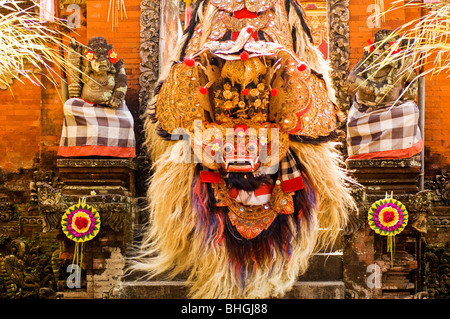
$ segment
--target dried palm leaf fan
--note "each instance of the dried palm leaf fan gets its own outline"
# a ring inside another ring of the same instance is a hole
[[[35,3],[29,6],[29,1],[0,2],[0,89],[8,89],[12,92],[11,85],[14,79],[23,83],[21,76],[35,85],[44,86],[41,77],[42,75],[54,85],[58,86],[64,79],[59,72],[60,67],[64,69],[69,73],[77,71],[74,67],[67,64],[61,51],[65,50],[62,39],[67,36],[57,29],[63,24],[63,21],[55,18],[53,24],[47,24],[41,23],[39,11],[40,6]]]
[[[107,21],[109,22],[111,19],[112,25],[112,30],[113,30],[115,26],[117,28],[119,24],[119,17],[120,15],[120,20],[123,20],[123,17],[127,18],[127,14],[124,0],[110,0],[109,5],[108,13],[108,17]]]
[[[385,19],[385,16],[381,14],[384,12],[384,0],[375,0],[376,15],[382,16],[381,17],[381,18],[384,23]]]
[[[416,8],[422,11],[421,16],[402,25],[397,28],[379,44],[374,44],[375,47],[380,47],[384,44],[394,42],[390,46],[388,54],[381,55],[371,64],[369,68],[379,69],[386,65],[400,61],[411,60],[414,68],[420,69],[418,77],[428,74],[436,75],[442,72],[449,73],[450,69],[450,43],[449,39],[450,29],[450,1],[441,1],[440,2],[432,1],[423,2],[410,1],[406,3],[403,1],[393,1],[391,7],[379,15],[384,16],[390,12],[401,9],[408,9]]]

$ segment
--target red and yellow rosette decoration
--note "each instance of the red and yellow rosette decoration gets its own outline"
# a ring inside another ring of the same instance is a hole
[[[68,208],[64,215],[63,215],[61,223],[63,232],[67,237],[75,242],[75,247],[73,260],[72,264],[77,264],[81,268],[85,248],[84,243],[94,238],[99,232],[101,223],[100,216],[97,210],[93,207],[87,204],[86,203],[86,199],[80,199],[78,203]]]
[[[109,50],[108,53],[108,58],[110,62],[114,64],[118,62],[119,58],[118,59],[118,54],[114,51],[113,50]]]
[[[400,234],[406,226],[408,222],[408,213],[405,206],[401,202],[386,195],[386,198],[374,202],[370,208],[368,214],[368,219],[370,227],[378,234],[383,236],[387,236],[387,251],[391,253],[391,266],[393,261],[393,256],[395,248],[395,235]]]
[[[85,55],[85,58],[89,61],[93,61],[95,57],[95,55],[93,51],[87,51]]]

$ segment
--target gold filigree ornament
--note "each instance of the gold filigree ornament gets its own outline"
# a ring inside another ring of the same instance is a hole
[[[233,87],[236,83],[240,84],[245,88],[250,82],[258,83],[258,78],[262,75],[266,73],[267,69],[263,62],[262,62],[260,58],[256,57],[254,58],[250,58],[244,61],[240,60],[226,60],[221,72],[221,76],[224,78],[229,78]]]
[[[284,193],[279,183],[276,183],[272,191],[270,202],[263,205],[249,206],[239,203],[231,197],[230,192],[223,178],[220,184],[212,184],[216,201],[216,206],[221,207],[228,207],[228,216],[232,224],[243,238],[249,240],[255,238],[263,231],[268,229],[278,215],[279,214],[290,214],[294,213],[293,193]]]
[[[208,96],[200,93],[200,88],[204,86],[207,81],[207,79],[201,67],[196,65],[192,66],[188,66],[183,63],[178,63],[171,68],[170,73],[157,97],[156,112],[159,123],[162,129],[170,133],[177,129],[185,129],[192,130],[195,120],[205,121],[206,117],[206,113],[211,112],[211,108]]]
[[[274,43],[282,45],[288,48],[292,48],[292,37],[290,32],[286,32],[289,28],[288,19],[285,6],[283,1],[255,0],[250,7],[246,6],[246,10],[259,13],[255,18],[250,18],[236,19],[232,14],[237,11],[243,9],[244,0],[237,4],[237,0],[217,0],[215,4],[213,0],[212,4],[217,7],[217,12],[214,19],[207,21],[212,25],[204,25],[200,23],[197,25],[191,38],[187,45],[185,53],[188,55],[194,54],[200,50],[206,45],[205,41],[221,41],[227,32],[246,34],[250,36],[259,31],[263,32],[266,38]],[[207,35],[203,34],[206,30],[210,31]],[[234,41],[224,41],[228,43]],[[247,28],[251,28],[251,32]]]
[[[260,13],[268,10],[274,6],[279,0],[211,0],[211,4],[221,10],[228,12],[235,12],[244,9],[244,7],[251,12],[256,12]]]
[[[311,138],[316,138],[329,135],[336,127],[336,119],[335,106],[328,96],[328,92],[324,81],[315,74],[311,70],[308,66],[302,66],[297,59],[289,58],[274,76],[273,86],[281,88],[276,96],[272,96],[270,102],[270,111],[269,120],[273,121],[278,124],[291,135],[305,136]]]

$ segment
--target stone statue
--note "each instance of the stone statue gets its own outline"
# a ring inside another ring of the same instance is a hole
[[[128,158],[135,157],[134,119],[126,104],[125,97],[127,90],[127,78],[123,60],[119,59],[111,44],[103,37],[92,37],[86,46],[73,39],[68,46],[69,51],[67,55],[68,63],[74,66],[69,73],[69,99],[64,104],[64,122],[58,155],[66,157],[102,156]]]
[[[382,68],[368,68],[374,63],[382,61],[389,52],[390,48],[393,44],[392,42],[383,43],[383,40],[392,32],[389,30],[379,30],[375,35],[375,39],[374,43],[382,43],[376,50],[371,54],[370,50],[365,52],[364,56],[351,71],[348,78],[350,90],[356,92],[357,99],[364,104],[370,104],[378,107],[387,105],[391,106],[397,99],[402,94],[401,100],[415,100],[417,95],[417,81],[412,81],[416,75],[415,69],[411,67],[411,62],[400,60],[387,65]],[[404,87],[408,88],[403,94]]]
[[[391,41],[386,40],[392,31],[388,30],[378,30],[375,35],[374,43],[352,70],[349,75],[348,80],[350,89],[355,95],[353,104],[349,111],[347,126],[347,143],[349,159],[388,158],[407,158],[421,151],[423,144],[418,125],[419,111],[415,101],[417,94],[416,72],[409,58],[399,59],[381,67],[376,67],[390,51],[394,54],[403,48],[398,39]]]
[[[127,89],[127,77],[125,71],[123,59],[118,59],[112,45],[107,43],[106,39],[102,37],[93,37],[88,42],[87,46],[82,45],[73,38],[69,45],[68,62],[74,66],[80,69],[82,73],[75,72],[70,75],[69,96],[72,98],[77,97],[89,102],[114,108],[118,108],[124,100]]]

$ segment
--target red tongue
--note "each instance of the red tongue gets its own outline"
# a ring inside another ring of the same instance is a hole
[[[259,15],[255,12],[251,12],[247,10],[248,9],[244,7],[244,8],[238,11],[233,12],[234,17],[237,19],[246,19],[244,18],[251,19],[255,18]],[[237,41],[236,40],[239,35],[239,32],[233,32],[232,37],[233,41]],[[257,36],[258,36],[257,33],[253,33],[252,35],[254,40],[256,40]]]
[[[234,17],[238,19],[251,18],[255,18],[257,17],[257,13],[248,11],[245,7],[243,9],[234,12]]]
[[[238,19],[251,18],[255,18],[258,16],[257,13],[253,12],[251,12],[244,7],[243,9],[234,12],[234,17]],[[232,39],[234,42],[237,38],[239,34],[239,32],[233,32],[232,35]],[[257,33],[253,33],[252,35],[255,40],[257,39]]]

